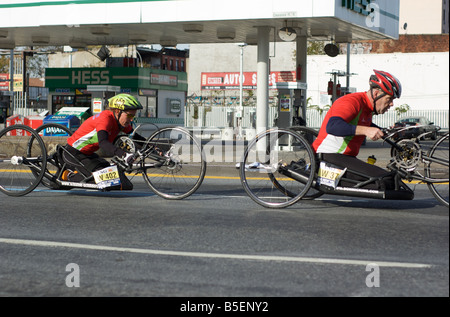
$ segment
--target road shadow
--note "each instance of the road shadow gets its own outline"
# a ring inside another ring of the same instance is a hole
[[[74,190],[72,191],[67,191],[67,195],[78,196],[103,197],[108,198],[121,198],[144,197],[149,197],[158,196],[152,192],[144,193],[145,192],[129,191],[111,191],[107,192],[95,191]]]
[[[322,200],[322,202],[336,206],[343,207],[361,208],[368,209],[374,209],[397,210],[417,210],[424,211],[432,209],[439,207],[446,208],[438,202],[433,198],[420,199],[410,200],[377,200],[350,198],[341,198],[335,200],[331,199]]]

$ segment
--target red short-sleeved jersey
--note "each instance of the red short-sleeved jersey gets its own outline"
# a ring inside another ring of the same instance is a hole
[[[370,101],[365,92],[360,92],[347,95],[340,98],[334,103],[327,113],[323,122],[317,138],[313,144],[313,149],[318,153],[337,153],[354,156],[357,156],[365,137],[353,135],[345,136],[336,136],[327,133],[326,128],[331,117],[340,117],[346,122],[354,126],[358,125],[365,126],[369,126],[372,124],[373,106]]]
[[[106,110],[87,119],[75,132],[67,141],[69,145],[77,149],[86,155],[90,155],[99,149],[98,135],[97,132],[103,130],[108,132],[108,139],[112,144],[120,131],[118,123],[112,111]],[[133,130],[131,125],[124,129],[122,132],[129,133]]]

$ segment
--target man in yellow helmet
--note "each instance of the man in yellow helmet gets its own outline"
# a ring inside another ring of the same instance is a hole
[[[69,164],[68,168],[79,173],[69,173],[68,180],[76,182],[82,181],[86,177],[91,176],[92,172],[110,166],[108,161],[98,156],[95,152],[100,149],[109,157],[116,156],[122,159],[125,164],[131,164],[134,159],[133,155],[114,145],[113,142],[120,132],[128,134],[133,131],[131,123],[135,116],[137,111],[143,108],[139,101],[131,95],[127,94],[120,94],[113,97],[108,100],[108,108],[100,113],[89,118],[68,138],[66,148],[82,165],[82,167],[74,160],[67,155],[63,156],[64,160]],[[122,189],[130,191],[133,187],[132,183],[128,180],[122,171],[121,176]],[[146,140],[141,136],[135,133],[134,138],[138,140]]]

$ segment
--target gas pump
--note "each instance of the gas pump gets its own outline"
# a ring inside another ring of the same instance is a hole
[[[327,90],[329,96],[330,94],[331,98],[331,103],[335,103],[333,102],[345,94],[355,91],[350,87],[341,87],[340,80],[339,82],[339,77],[349,77],[353,75],[357,75],[354,73],[349,73],[342,71],[338,70],[334,70],[331,72],[327,72],[327,74],[331,74],[333,76],[332,77],[328,83]]]
[[[274,84],[274,88],[278,89],[278,110],[274,125],[280,128],[286,128],[292,126],[306,126],[306,103],[305,105],[307,87],[306,83],[298,82],[287,82],[283,83],[278,83]]]

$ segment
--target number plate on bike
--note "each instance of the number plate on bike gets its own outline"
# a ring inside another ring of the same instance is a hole
[[[334,188],[336,188],[337,185],[339,181],[345,172],[346,168],[342,170],[332,165],[325,162],[320,162],[320,165],[318,173],[318,177],[317,182],[321,185],[325,185],[330,186]]]
[[[119,185],[120,183],[120,178],[117,166],[113,165],[111,166],[98,171],[93,172],[94,179],[99,188],[104,188]]]

